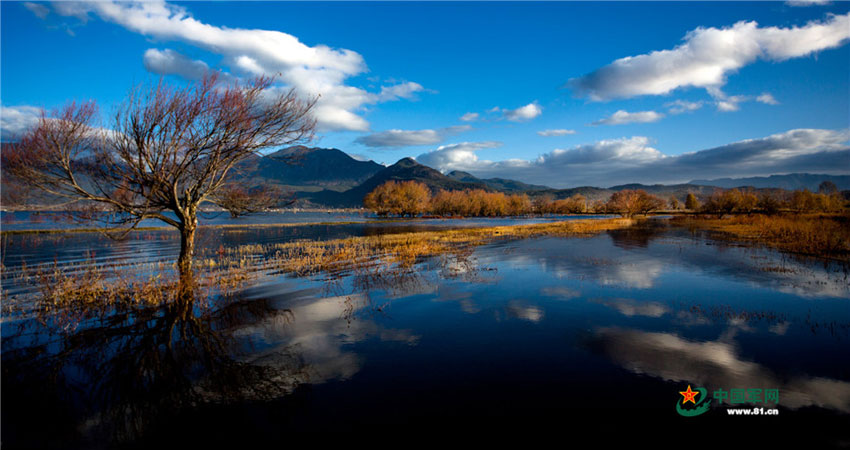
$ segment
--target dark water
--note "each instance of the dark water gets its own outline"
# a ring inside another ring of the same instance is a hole
[[[201,226],[232,226],[245,227],[263,225],[292,224],[327,224],[353,222],[373,223],[420,224],[426,223],[431,227],[446,226],[458,227],[475,226],[490,226],[509,225],[521,223],[537,223],[554,220],[567,220],[602,217],[606,216],[576,216],[550,215],[522,218],[474,218],[452,219],[381,219],[368,211],[352,212],[329,210],[325,212],[319,211],[287,211],[259,213],[232,219],[227,213],[201,213],[198,218]],[[40,230],[57,230],[104,227],[106,223],[78,220],[66,213],[29,211],[0,211],[0,229],[7,231]],[[155,219],[148,219],[139,223],[138,227],[168,227],[165,223]],[[165,211],[164,215],[176,220],[176,215]]]
[[[293,431],[378,431],[403,429],[436,434],[450,429],[472,433],[580,433],[584,426],[645,427],[629,440],[658,442],[661,436],[701,436],[723,442],[789,442],[804,437],[811,445],[837,445],[850,439],[850,281],[846,265],[815,260],[801,260],[768,250],[726,244],[660,224],[606,233],[590,238],[542,238],[498,243],[421,262],[414,270],[379,276],[369,272],[305,278],[269,275],[232,296],[180,306],[114,315],[64,333],[33,320],[6,318],[3,323],[2,433],[7,447],[60,447],[155,446],[181,444],[288,442]],[[712,392],[739,389],[778,390],[778,401],[735,404],[714,401],[706,414],[685,418],[675,411],[688,385]],[[342,224],[313,230],[258,229],[245,234],[207,236],[212,244],[283,240],[381,232]],[[172,240],[150,239],[116,252],[168,255]],[[778,416],[729,417],[727,407],[778,409]],[[54,246],[69,252],[93,239],[75,237]],[[16,260],[27,246],[16,240],[6,259]]]
[[[198,218],[201,225],[254,225],[288,223],[360,222],[372,219],[366,212],[342,212],[330,210],[326,212],[316,211],[286,211],[255,214],[232,219],[228,213],[221,212],[201,213]],[[99,223],[95,222],[76,221],[74,216],[64,213],[45,211],[1,211],[0,216],[0,226],[4,230],[42,230],[83,228],[98,227]],[[140,222],[139,227],[158,227],[167,226],[162,222],[155,219],[150,219]],[[174,213],[166,212],[166,216],[176,220]]]

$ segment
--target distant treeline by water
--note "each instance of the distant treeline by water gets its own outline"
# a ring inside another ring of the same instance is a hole
[[[689,212],[722,215],[741,213],[750,214],[756,212],[771,214],[782,211],[805,212],[839,212],[847,209],[848,201],[831,182],[823,182],[816,193],[805,189],[791,192],[782,190],[757,191],[752,189],[718,189],[702,201],[691,192],[681,199],[674,196],[663,198],[640,189],[626,189],[614,193],[606,200],[589,200],[581,194],[558,200],[548,196],[530,197],[526,194],[508,194],[477,189],[431,191],[426,184],[415,181],[391,181],[382,184],[365,196],[363,205],[380,216],[414,216],[423,215],[481,217],[512,216],[534,214],[619,214],[625,217],[662,211],[667,212]]]

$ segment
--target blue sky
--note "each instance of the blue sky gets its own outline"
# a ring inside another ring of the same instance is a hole
[[[282,73],[280,87],[294,86],[306,95],[322,94],[316,114],[322,129],[313,145],[338,148],[357,156],[388,164],[408,155],[443,171],[459,169],[481,176],[500,176],[559,187],[685,181],[689,179],[796,172],[850,173],[850,44],[850,4],[842,2],[798,6],[782,2],[670,2],[418,3],[218,2],[72,3],[2,2],[2,68],[0,72],[3,140],[13,138],[30,126],[37,107],[55,107],[73,99],[96,99],[106,114],[134,84],[153,81],[162,75],[176,84],[198,76],[207,67],[241,78],[261,73]]]

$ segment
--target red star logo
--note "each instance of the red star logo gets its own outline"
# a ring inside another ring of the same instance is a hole
[[[680,391],[680,394],[684,396],[682,403],[683,404],[684,404],[689,401],[692,403],[696,404],[695,399],[696,395],[698,395],[700,391],[692,391],[690,385],[688,385],[688,387],[686,391]]]

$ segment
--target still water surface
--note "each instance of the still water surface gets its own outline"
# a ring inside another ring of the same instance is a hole
[[[747,429],[769,440],[803,436],[825,444],[847,438],[850,413],[850,284],[846,265],[793,258],[771,250],[730,245],[660,223],[587,238],[541,238],[491,244],[466,252],[420,262],[415,270],[386,277],[360,272],[299,278],[269,273],[232,296],[187,306],[120,314],[64,332],[32,318],[6,317],[3,322],[3,442],[25,446],[102,447],[107,443],[144,446],[178,442],[286,441],[293,430],[365,431],[404,428],[423,430],[568,430],[584,424],[643,424],[655,433],[700,429]],[[164,232],[147,232],[112,248],[96,234],[57,235],[53,243],[7,235],[3,262],[12,274],[20,264],[59,263],[76,258],[172,258],[178,243]],[[422,224],[347,224],[241,230],[208,229],[200,241],[206,246],[350,236],[409,230]],[[728,417],[725,410],[733,405],[718,402],[702,417],[684,418],[675,410],[688,384],[708,390],[779,389],[778,405],[762,402],[756,405],[780,410],[777,417]],[[3,289],[14,290],[14,280],[5,277]]]

